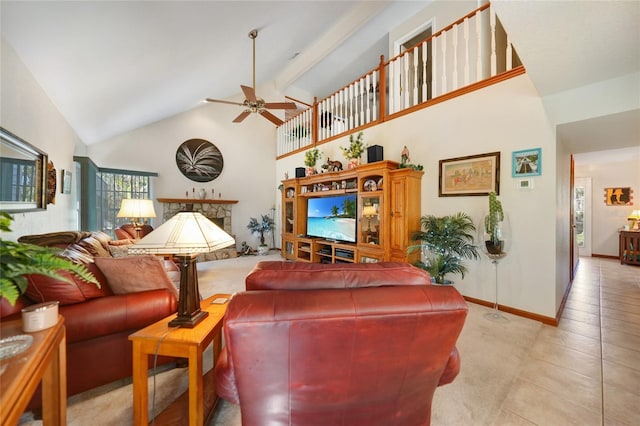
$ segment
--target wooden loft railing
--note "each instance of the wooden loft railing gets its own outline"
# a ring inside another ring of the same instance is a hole
[[[319,100],[315,99],[311,107],[277,127],[277,157],[281,158],[394,118],[398,117],[524,73],[524,69],[493,9],[487,3],[434,34],[419,44],[387,61],[381,56],[379,66],[326,98]]]

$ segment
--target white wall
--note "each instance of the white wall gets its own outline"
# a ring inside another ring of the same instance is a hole
[[[556,252],[556,152],[554,131],[548,122],[540,99],[527,74],[504,82],[428,108],[365,130],[364,139],[367,145],[383,145],[385,159],[398,161],[404,144],[409,148],[412,162],[422,164],[425,169],[422,185],[422,214],[444,215],[462,211],[468,213],[477,223],[488,206],[488,197],[438,197],[438,168],[440,159],[501,151],[500,199],[511,220],[513,239],[510,255],[501,262],[499,268],[499,303],[553,318],[556,312],[555,258]],[[469,271],[463,280],[458,276],[453,277],[456,286],[464,295],[490,301],[494,298],[494,274],[490,263],[485,257],[478,261],[466,261]],[[538,147],[542,148],[542,175],[534,178],[534,190],[522,192],[516,188],[516,180],[511,177],[511,156],[513,151]],[[295,167],[303,166],[304,152],[277,161],[277,180],[283,179],[285,172],[293,178]],[[319,146],[320,152],[333,158],[345,160],[338,147],[348,145],[348,137]]]
[[[244,241],[253,246],[257,246],[257,237],[251,235],[246,228],[250,217],[258,217],[262,214],[270,214],[278,191],[275,176],[275,126],[263,117],[253,114],[240,123],[231,122],[243,109],[230,105],[209,103],[201,105],[189,111],[152,124],[88,147],[89,157],[100,167],[127,169],[156,172],[160,175],[154,181],[155,193],[153,198],[184,198],[187,190],[204,188],[210,193],[212,188],[225,199],[239,200],[233,207],[232,232],[236,235],[237,247]],[[178,170],[175,160],[176,151],[183,142],[193,138],[204,139],[214,144],[221,151],[224,161],[223,172],[214,180],[207,183],[200,183],[189,180]],[[270,100],[281,100],[282,96],[270,85],[256,88],[261,97]],[[156,226],[162,223],[162,206],[156,202],[155,207],[158,217],[151,223]]]
[[[592,234],[592,254],[611,256],[618,256],[619,230],[625,225],[629,224],[627,217],[632,210],[637,209],[640,201],[640,156],[626,160],[611,162],[595,162],[588,164],[576,166],[575,171],[575,177],[592,177]],[[605,204],[605,188],[613,187],[631,187],[634,191],[633,206],[609,206]]]
[[[43,233],[55,230],[76,230],[77,219],[74,192],[70,195],[60,193],[60,174],[63,169],[74,172],[73,154],[84,152],[85,146],[57,109],[9,44],[2,40],[0,54],[1,74],[0,125],[48,154],[56,169],[58,174],[56,201],[55,205],[49,204],[46,211],[21,213],[14,214],[13,232],[2,235],[6,239],[15,239],[21,235]]]

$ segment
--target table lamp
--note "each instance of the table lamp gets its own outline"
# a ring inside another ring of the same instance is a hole
[[[630,228],[628,229],[633,230],[639,230],[638,222],[640,219],[640,210],[633,210],[631,214],[629,215],[627,219],[631,221]]]
[[[139,240],[141,228],[144,223],[141,219],[146,218],[155,218],[156,216],[152,200],[146,199],[123,199],[117,217],[120,218],[124,217],[129,219],[135,231],[135,238]]]
[[[375,230],[371,228],[371,219],[376,216],[377,216],[378,213],[373,205],[364,205],[362,215],[368,219],[367,226],[369,231],[373,231]],[[364,230],[367,231],[367,229]]]
[[[177,317],[169,322],[170,328],[174,326],[192,328],[207,316],[208,312],[200,310],[200,295],[197,276],[196,259],[199,254],[211,252],[235,244],[234,238],[229,235],[199,212],[180,212],[129,248],[129,254],[170,254],[179,259],[181,271]]]

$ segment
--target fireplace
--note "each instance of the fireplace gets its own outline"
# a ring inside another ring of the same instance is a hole
[[[163,222],[168,220],[180,211],[190,211],[199,212],[209,219],[226,232],[235,238],[232,232],[232,206],[238,202],[237,200],[225,200],[217,199],[213,200],[185,199],[177,199],[159,198],[157,199],[163,206]],[[211,253],[206,253],[200,256],[198,260],[216,260],[237,257],[237,249],[234,244],[233,246],[215,251]]]

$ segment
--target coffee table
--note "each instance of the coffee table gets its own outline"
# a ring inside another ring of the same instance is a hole
[[[214,366],[221,350],[221,340],[222,320],[226,311],[230,294],[215,294],[201,302],[201,310],[206,311],[210,314],[193,328],[172,328],[168,326],[169,321],[175,318],[175,314],[167,317],[129,336],[133,346],[133,399],[134,425],[147,425],[149,421],[148,416],[148,377],[149,357],[155,354],[169,356],[188,358],[189,387],[188,392],[188,410],[189,426],[203,425],[205,418],[205,408],[208,412],[212,411],[216,401],[215,389],[213,389],[213,402],[211,407],[205,407],[204,396],[203,360],[202,355],[204,350],[213,342],[213,356]],[[214,304],[210,302],[221,298],[227,298],[227,302],[223,304]],[[179,405],[184,398],[179,398],[174,404]],[[183,410],[174,416],[184,417]],[[156,418],[155,424],[163,423]]]

